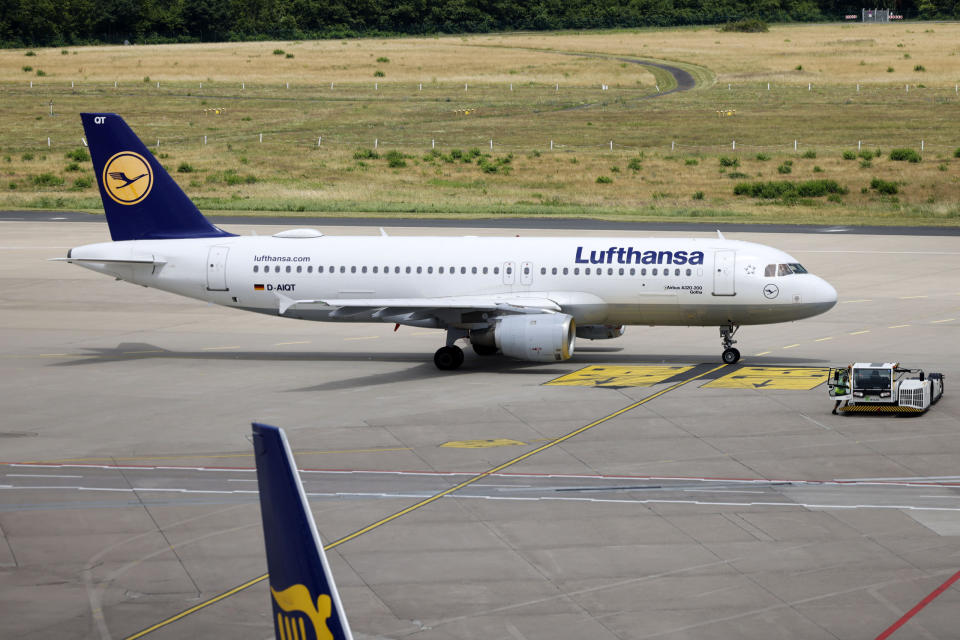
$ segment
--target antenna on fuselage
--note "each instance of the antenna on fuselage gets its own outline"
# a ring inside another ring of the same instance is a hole
[[[720,230],[718,228],[717,232],[718,234],[718,238],[721,240],[725,240],[725,238]]]

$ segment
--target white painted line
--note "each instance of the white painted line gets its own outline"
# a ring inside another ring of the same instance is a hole
[[[73,479],[77,478],[81,478],[84,476],[76,475],[65,475],[43,474],[13,474],[9,473],[5,475],[8,477],[23,477],[28,478],[32,477],[41,478],[68,478]]]

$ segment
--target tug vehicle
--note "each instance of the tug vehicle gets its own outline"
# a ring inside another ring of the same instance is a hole
[[[925,412],[942,397],[944,389],[942,373],[925,374],[923,370],[903,368],[897,363],[874,363],[858,362],[843,368],[830,368],[828,376],[828,393],[836,402],[833,413],[877,413],[920,414]]]

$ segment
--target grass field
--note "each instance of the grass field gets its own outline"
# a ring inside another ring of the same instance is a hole
[[[494,214],[832,223],[953,224],[960,222],[960,94],[960,24],[907,23],[890,25],[811,25],[775,27],[763,34],[722,33],[713,28],[368,40],[74,48],[0,51],[0,207],[101,209],[89,162],[65,156],[82,146],[81,110],[120,112],[204,210],[483,216]],[[674,86],[669,73],[620,59],[662,60],[690,71],[698,82],[695,90],[657,97]],[[737,183],[770,181],[817,182],[798,189],[752,189],[771,198],[733,195]],[[889,159],[892,148],[911,148],[923,159],[917,163]]]

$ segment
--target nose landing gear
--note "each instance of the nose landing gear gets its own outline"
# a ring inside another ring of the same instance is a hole
[[[741,355],[738,349],[731,346],[738,342],[732,338],[738,330],[740,325],[731,324],[719,329],[722,341],[722,345],[724,349],[722,353],[722,359],[725,364],[734,364],[739,361]]]

